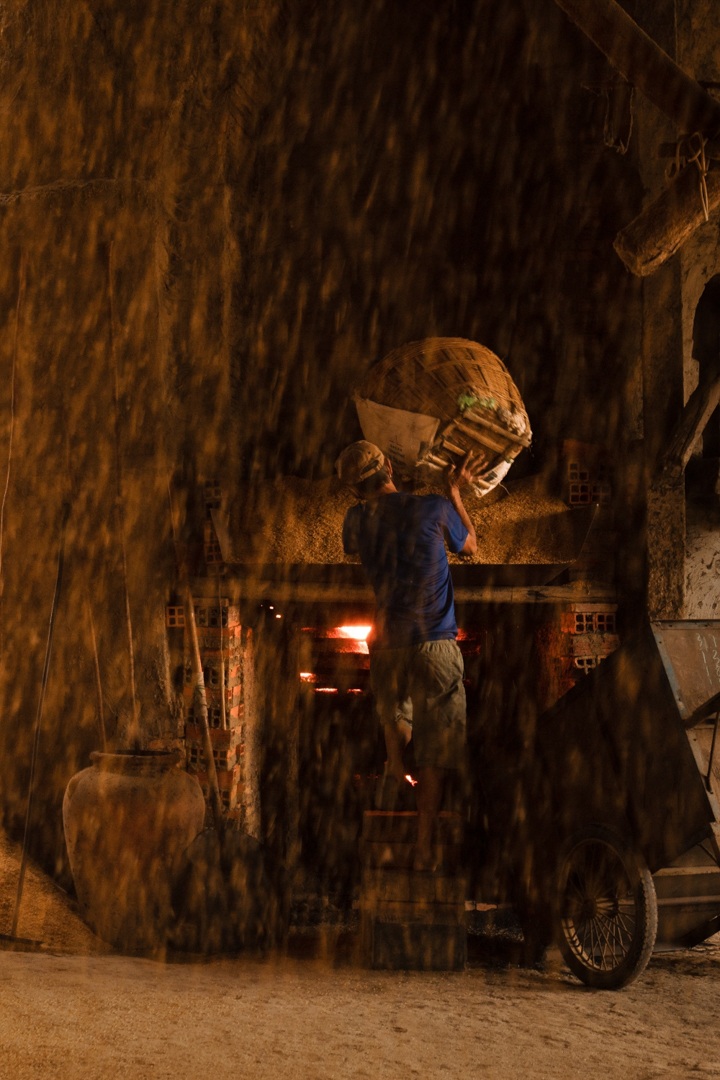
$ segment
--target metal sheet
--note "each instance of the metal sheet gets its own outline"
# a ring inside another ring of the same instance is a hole
[[[555,823],[567,836],[575,820],[626,824],[653,871],[668,864],[702,838],[709,837],[718,814],[717,801],[703,781],[704,748],[688,737],[695,729],[687,730],[681,719],[679,696],[682,685],[684,711],[705,700],[711,679],[705,668],[696,624],[673,624],[676,633],[666,633],[667,623],[662,626],[664,645],[670,643],[676,664],[661,658],[656,626],[623,645],[538,720],[540,758],[554,794]],[[703,676],[696,676],[702,662]],[[696,677],[688,678],[687,666]]]
[[[720,691],[720,621],[676,621],[672,622],[652,622],[652,629],[682,720],[687,723],[700,708]]]

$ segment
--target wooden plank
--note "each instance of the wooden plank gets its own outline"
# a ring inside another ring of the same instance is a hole
[[[223,578],[223,588],[241,601],[271,600],[278,603],[319,604],[327,603],[372,606],[375,600],[370,586],[327,583],[296,583],[279,580],[228,576]],[[580,602],[589,604],[615,602],[617,597],[614,587],[603,583],[586,581],[574,581],[566,585],[528,586],[478,586],[456,585],[454,589],[456,604],[506,604],[567,603]]]
[[[676,123],[682,133],[700,132],[712,136],[720,132],[720,104],[692,78],[640,28],[615,0],[555,0],[558,5],[604,54],[615,69],[629,82],[635,86],[668,117]]]
[[[680,474],[685,468],[692,454],[695,441],[703,432],[711,415],[720,403],[720,373],[702,380],[692,393],[671,436],[668,447],[661,461],[661,468],[672,474]]]
[[[520,435],[507,429],[494,424],[486,419],[480,414],[468,408],[463,414],[463,417],[472,422],[487,428],[490,431],[499,435],[508,442],[516,444],[526,448],[531,445],[532,439],[530,435]]]
[[[453,443],[447,435],[443,435],[441,441],[442,445],[442,449],[459,456],[463,456],[468,453],[468,447],[462,447],[457,443]]]
[[[456,429],[469,438],[491,449],[497,454],[504,455],[515,440],[504,431],[501,436],[496,435],[492,430],[488,429],[488,431],[457,419],[455,425]]]

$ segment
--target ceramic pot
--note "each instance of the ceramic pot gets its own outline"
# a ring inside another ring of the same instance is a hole
[[[181,768],[182,754],[159,751],[130,751],[115,753],[91,753],[92,765],[71,778],[63,800],[63,823],[68,854],[80,908],[84,918],[102,939],[125,951],[156,950],[165,946],[172,917],[171,894],[176,868],[185,849],[204,828],[205,802],[198,781]]]

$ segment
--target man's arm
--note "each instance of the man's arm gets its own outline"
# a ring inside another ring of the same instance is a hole
[[[459,554],[475,555],[477,549],[477,539],[474,525],[467,512],[462,499],[460,488],[472,482],[475,478],[478,467],[474,455],[470,451],[459,465],[451,467],[444,475],[445,487],[447,497],[458,514],[468,533],[465,543]]]
[[[357,524],[352,509],[347,512],[344,520],[342,530],[342,542],[345,555],[358,555]]]

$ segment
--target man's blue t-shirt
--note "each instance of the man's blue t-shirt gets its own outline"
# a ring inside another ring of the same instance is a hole
[[[446,498],[436,495],[419,496],[398,492],[383,495],[352,507],[347,512],[343,526],[343,546],[346,553],[358,555],[376,595],[377,615],[373,642],[376,647],[396,647],[428,641],[456,638],[457,634],[452,583],[445,545],[455,554],[462,550],[468,534],[457,511]]]

